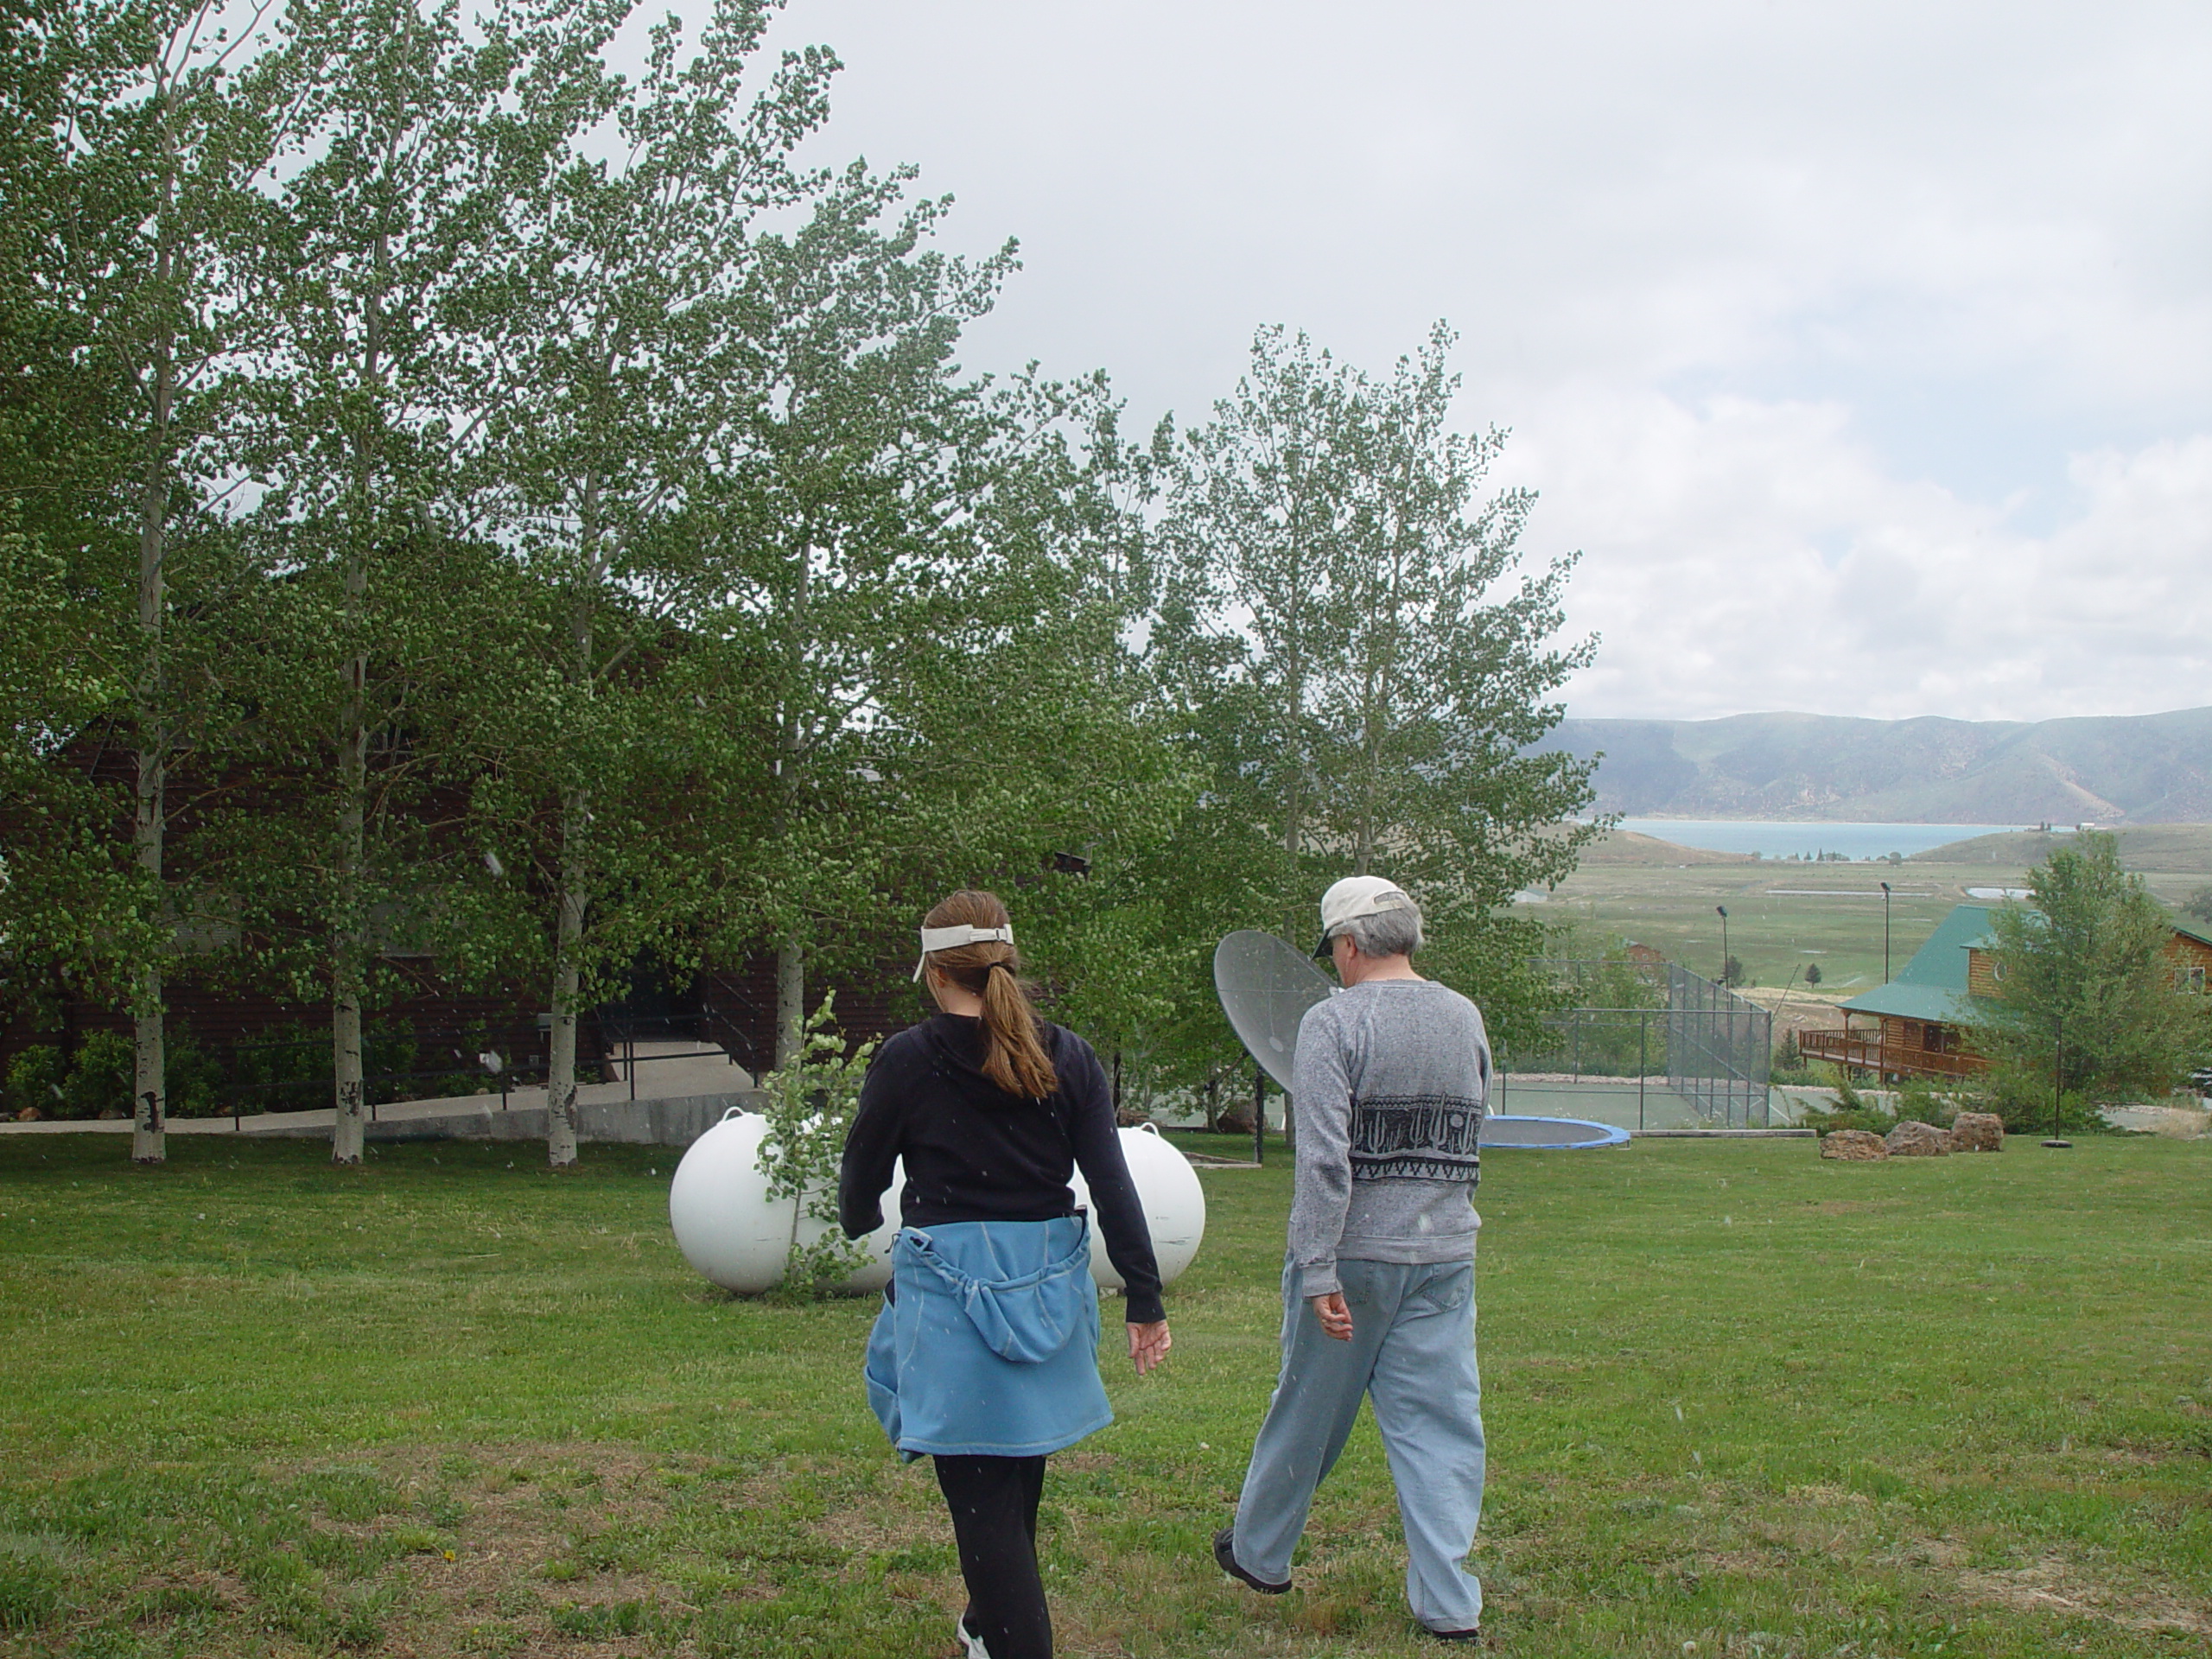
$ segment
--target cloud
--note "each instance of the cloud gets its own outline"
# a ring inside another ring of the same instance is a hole
[[[2100,9],[2035,0],[1875,0],[1828,8],[1751,0],[1573,0],[1517,7],[1452,0],[1136,0],[1081,8],[1017,0],[800,0],[777,23],[777,41],[828,40],[849,63],[818,157],[918,162],[926,188],[959,196],[953,241],[978,251],[1020,235],[1026,268],[963,353],[976,367],[1108,368],[1141,424],[1166,409],[1189,419],[1231,387],[1255,323],[1282,321],[1378,371],[1444,315],[1460,327],[1467,423],[1514,428],[1506,471],[1544,488],[1531,545],[1585,549],[1571,619],[1606,636],[1599,665],[1575,686],[1578,713],[1681,715],[1765,709],[1999,715],[2136,711],[2212,702],[2194,574],[2207,555],[2207,435],[2212,433],[2212,10],[2185,0]]]
[[[1723,397],[1693,409],[1654,392],[1626,395],[1598,389],[1562,394],[1532,422],[1509,471],[1542,491],[1531,549],[1585,549],[1569,596],[1572,622],[1604,636],[1599,662],[1570,688],[1579,715],[1700,716],[1774,708],[1890,718],[1933,714],[1980,719],[2034,719],[2093,712],[2143,712],[2201,702],[2212,682],[2212,602],[2202,577],[2212,551],[2212,435],[2079,455],[2068,469],[2080,509],[2046,535],[2023,533],[2004,507],[1965,500],[1936,484],[1897,480],[1853,433],[1848,411],[1834,404],[1777,404]]]

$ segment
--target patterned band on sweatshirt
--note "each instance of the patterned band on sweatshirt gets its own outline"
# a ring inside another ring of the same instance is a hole
[[[1456,1095],[1362,1097],[1351,1103],[1349,1148],[1352,1179],[1362,1181],[1401,1179],[1473,1181],[1478,1176],[1479,1166],[1478,1137],[1484,1110],[1479,1103]]]

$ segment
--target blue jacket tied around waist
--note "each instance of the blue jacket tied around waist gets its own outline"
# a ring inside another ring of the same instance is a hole
[[[870,1404],[892,1441],[906,1454],[1029,1456],[1058,1451],[1105,1427],[1113,1418],[1096,1365],[1100,1317],[1096,1288],[1090,1274],[1088,1218],[1079,1215],[1036,1222],[959,1222],[900,1231],[893,1251],[893,1279],[870,1337],[865,1369]]]

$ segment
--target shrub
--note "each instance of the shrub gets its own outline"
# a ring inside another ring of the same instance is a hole
[[[835,1027],[833,991],[805,1020],[798,1061],[761,1078],[759,1098],[768,1123],[760,1154],[771,1198],[795,1196],[808,1217],[830,1224],[827,1231],[809,1246],[792,1242],[779,1294],[802,1300],[819,1294],[864,1266],[869,1258],[864,1242],[848,1242],[836,1224],[838,1166],[845,1136],[856,1114],[861,1087],[876,1046],[872,1040],[850,1050]]]
[[[1939,1092],[1932,1081],[1923,1077],[1908,1079],[1901,1087],[1895,1100],[1895,1115],[1898,1121],[1914,1120],[1948,1128],[1962,1108],[1950,1094]]]
[[[41,1046],[25,1049],[14,1057],[8,1068],[3,1092],[0,1092],[0,1103],[10,1118],[26,1109],[36,1109],[43,1117],[57,1115],[67,1066],[59,1047]]]
[[[2050,1077],[2000,1062],[1985,1072],[1974,1108],[2001,1116],[2009,1133],[2048,1135],[2052,1132],[2054,1113]],[[2109,1128],[2083,1090],[2065,1090],[2057,1113],[2059,1131],[2063,1136],[2109,1132]]]
[[[132,1039],[118,1032],[101,1031],[91,1033],[81,1042],[64,1084],[57,1116],[74,1119],[92,1119],[111,1110],[128,1116],[133,1109],[134,1056]]]
[[[1897,1113],[1860,1094],[1852,1081],[1848,1068],[1832,1064],[1827,1069],[1832,1086],[1836,1090],[1837,1103],[1834,1109],[1808,1108],[1800,1117],[1798,1125],[1824,1134],[1835,1129],[1853,1128],[1866,1130],[1878,1135],[1886,1135],[1899,1121]]]
[[[1770,1058],[1770,1082],[1776,1084],[1809,1085],[1821,1081],[1804,1058],[1795,1031],[1790,1029],[1776,1046]]]
[[[164,1075],[167,1114],[171,1117],[209,1117],[229,1114],[229,1093],[220,1064],[188,1033],[180,1032],[167,1035],[164,1046]]]
[[[45,1116],[77,1119],[93,1118],[110,1109],[129,1116],[134,1107],[135,1055],[132,1039],[118,1032],[96,1032],[84,1039],[73,1062],[65,1059],[59,1047],[43,1046],[22,1051],[10,1065],[3,1095],[9,1116],[34,1106]],[[228,1112],[226,1089],[221,1065],[187,1033],[172,1030],[164,1044],[167,1115],[174,1118],[219,1116]]]
[[[331,1105],[332,1085],[327,1033],[319,1039],[302,1025],[266,1028],[232,1051],[232,1083],[239,1089],[241,1108],[248,1113],[308,1109]]]
[[[232,1070],[244,1109],[249,1112],[308,1110],[333,1105],[334,1072],[329,1027],[296,1024],[267,1029],[232,1052]],[[378,1104],[416,1096],[416,1042],[411,1031],[363,1033],[363,1061],[366,1103]],[[482,1087],[480,1076],[465,1091]]]

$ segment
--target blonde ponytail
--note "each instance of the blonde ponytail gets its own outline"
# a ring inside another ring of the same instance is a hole
[[[988,1039],[983,1069],[987,1077],[1007,1091],[1035,1100],[1046,1097],[1058,1086],[1056,1072],[1039,1037],[1037,1019],[1026,988],[1015,976],[1013,965],[1002,959],[993,963],[984,978],[982,1023]]]
[[[1043,1044],[1027,987],[1019,979],[1020,957],[1011,944],[995,940],[961,945],[927,953],[927,965],[982,1001],[982,1025],[985,1039],[984,1075],[1001,1090],[1026,1098],[1042,1101],[1059,1086],[1056,1072]],[[1011,925],[1006,907],[995,894],[983,890],[963,890],[951,894],[931,909],[923,921],[928,929],[959,926],[993,929]]]

